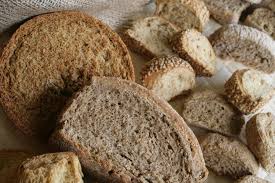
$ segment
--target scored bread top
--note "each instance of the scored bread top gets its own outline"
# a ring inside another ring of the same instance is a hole
[[[134,70],[128,50],[118,35],[105,25],[98,20],[83,13],[79,12],[68,11],[47,14],[36,17],[23,24],[14,34],[3,51],[1,58],[0,71],[0,101],[10,120],[14,122],[16,126],[26,134],[46,137],[54,125],[56,115],[62,107],[65,101],[74,92],[91,79],[92,75],[120,77],[125,79],[134,80]]]

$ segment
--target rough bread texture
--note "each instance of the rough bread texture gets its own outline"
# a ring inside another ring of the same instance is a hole
[[[121,34],[125,42],[130,49],[135,52],[151,58],[168,55],[176,55],[174,54],[170,45],[170,40],[180,29],[166,20],[160,17],[155,16],[153,17],[149,17],[142,19],[137,20],[133,22],[129,29],[128,29]]]
[[[17,183],[17,179],[16,181],[17,176],[16,175],[17,169],[23,161],[27,160],[26,159],[31,157],[33,155],[30,153],[28,153],[20,151],[2,151],[4,150],[0,151],[0,182],[3,183]]]
[[[244,23],[248,26],[250,26],[255,28],[266,33],[272,37],[274,40],[275,38],[275,12],[265,8],[257,8],[252,14],[247,17]]]
[[[216,57],[213,49],[212,46],[206,37],[195,29],[190,29],[183,31],[175,35],[172,42],[173,48],[174,51],[178,53],[180,57],[188,61],[194,69],[196,73],[197,76],[210,76],[214,75],[216,68]]]
[[[79,12],[59,12],[39,16],[23,24],[14,34],[5,48],[0,59],[0,101],[4,109],[11,121],[21,130],[26,134],[46,137],[55,125],[56,116],[66,100],[83,85],[89,81],[93,75],[120,77],[126,79],[134,80],[134,71],[130,56],[125,45],[117,34],[108,27],[97,20],[89,16]]]
[[[18,176],[19,180],[18,183],[83,183],[82,179],[83,175],[80,163],[77,157],[74,153],[68,152],[63,152],[65,153],[60,153],[46,154],[34,157],[24,161],[18,169]]]
[[[247,176],[243,177],[236,181],[234,182],[237,183],[270,183],[267,181],[252,175]]]
[[[240,0],[203,0],[205,3],[207,7],[210,12],[211,16],[217,21],[222,24],[238,23],[240,18],[243,11],[250,6],[250,3]]]
[[[195,73],[193,69],[190,64],[186,61],[178,57],[171,56],[162,57],[156,58],[151,61],[143,68],[142,74],[142,84],[147,88],[162,98],[168,101],[175,97],[179,95],[183,92],[191,89],[195,87]]]
[[[199,0],[157,0],[156,3],[157,4],[157,8],[155,14],[164,18],[168,20],[182,29],[185,30],[185,29],[194,28],[201,32],[202,32],[205,26],[209,20],[209,12],[203,1]]]
[[[233,138],[223,136],[219,134],[210,133],[205,136],[199,139],[203,153],[204,158],[206,163],[206,166],[219,175],[226,175],[231,176],[234,178],[238,178],[242,177],[246,175],[256,174],[259,167],[255,158],[249,150],[244,144]]]
[[[274,93],[274,89],[264,80],[263,73],[258,71],[246,69],[242,69],[244,70],[238,70],[233,73],[233,74],[225,84],[225,92],[227,97],[230,102],[234,105],[242,112],[246,114],[253,113],[255,112],[265,105],[272,97]]]
[[[271,172],[275,172],[275,121],[275,117],[270,113],[260,113],[251,118],[249,122],[247,124],[246,130],[246,134],[248,145],[251,150],[264,168],[268,171]]]
[[[104,78],[94,77],[90,85],[83,88],[72,100],[60,118],[59,124],[50,139],[50,143],[62,148],[75,151],[80,158],[82,164],[86,169],[94,178],[99,178],[99,182],[119,182],[130,183],[135,182],[150,183],[154,182],[167,183],[178,183],[187,182],[191,183],[204,182],[208,174],[199,144],[193,133],[188,127],[183,120],[171,106],[148,90],[133,82],[112,78]]]
[[[222,27],[212,34],[210,39],[213,47],[217,55],[224,59],[228,58],[232,58],[236,61],[253,68],[259,70],[263,71],[267,73],[271,73],[275,71],[275,46],[274,41],[271,37],[264,33],[254,28],[249,27],[242,25],[235,24],[231,24]]]
[[[237,135],[239,134],[244,123],[241,116],[240,112],[225,100],[224,96],[213,91],[209,90],[199,91],[195,92],[185,99],[183,106],[183,110],[182,115],[185,121],[190,125],[206,129],[212,131],[231,136]]]

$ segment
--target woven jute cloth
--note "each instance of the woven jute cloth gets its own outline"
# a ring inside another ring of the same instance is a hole
[[[17,23],[19,23],[33,16],[41,14],[55,11],[70,10],[82,10],[88,13],[97,17],[114,28],[116,28],[121,25],[125,21],[134,13],[143,12],[145,7],[151,0],[0,0],[0,32],[4,31],[8,28]]]

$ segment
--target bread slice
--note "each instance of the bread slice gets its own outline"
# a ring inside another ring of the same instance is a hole
[[[207,167],[219,175],[226,175],[230,176],[234,178],[238,178],[242,177],[246,175],[256,174],[259,167],[257,162],[254,156],[244,144],[233,138],[228,137],[213,133],[210,133],[205,136],[199,139],[203,153],[206,164]]]
[[[187,29],[194,28],[201,32],[202,32],[205,26],[209,20],[209,12],[203,1],[199,0],[156,0],[157,8],[155,14],[164,18],[168,20],[179,27],[184,30]]]
[[[255,28],[266,33],[272,37],[274,40],[275,38],[275,12],[266,8],[257,8],[252,14],[247,17],[244,23],[248,26],[254,27]]]
[[[33,154],[21,151],[17,151],[1,150],[0,153],[0,182],[3,183],[17,183],[17,179],[16,181],[17,176],[16,175],[17,169],[23,161],[24,161],[28,158],[29,158],[34,155]]]
[[[248,175],[250,176],[246,176],[241,178],[234,183],[270,183],[267,181],[252,175]]]
[[[209,90],[205,90],[203,91],[199,91],[195,92],[185,99],[183,106],[183,110],[182,115],[185,121],[190,125],[206,129],[212,131],[231,136],[237,135],[239,134],[244,123],[241,116],[240,112],[225,100],[224,96],[213,91]]]
[[[274,89],[265,81],[263,73],[255,70],[243,69],[244,70],[239,70],[235,71],[228,81],[225,84],[225,92],[229,101],[233,104],[242,112],[246,114],[253,113],[260,109],[262,107],[271,99],[273,94],[274,94]]]
[[[19,183],[83,183],[82,179],[83,175],[80,163],[77,157],[74,153],[68,152],[63,152],[61,153],[56,153],[39,155],[29,159],[23,162],[18,170],[18,175]]]
[[[242,12],[250,6],[250,3],[246,2],[242,0],[203,0],[205,3],[211,15],[215,20],[221,24],[225,24],[238,23],[240,19]]]
[[[136,182],[172,182],[176,183],[187,182],[193,183],[204,182],[207,177],[207,172],[199,144],[193,133],[188,127],[183,120],[172,108],[168,103],[153,94],[148,90],[135,83],[129,81],[113,78],[104,78],[94,77],[91,82],[91,85],[84,87],[72,100],[60,118],[59,124],[50,139],[50,143],[64,149],[74,150],[80,158],[82,164],[91,175],[96,178],[100,178],[101,182],[123,182],[127,183]]]
[[[180,29],[166,20],[160,17],[155,16],[153,17],[148,17],[143,19],[135,20],[132,24],[127,30],[123,32],[122,36],[125,42],[130,49],[135,52],[151,58],[168,55],[176,55],[173,52],[169,42],[173,35],[179,31]]]
[[[14,34],[5,48],[1,57],[0,72],[0,101],[4,109],[11,121],[21,130],[26,134],[47,137],[54,126],[56,116],[66,100],[83,85],[90,80],[93,75],[120,77],[125,79],[134,80],[134,70],[128,50],[118,35],[100,21],[80,12],[59,12],[39,16],[23,24]]]
[[[193,69],[190,64],[186,61],[178,57],[172,56],[162,57],[156,58],[151,61],[143,68],[142,74],[142,84],[147,88],[165,100],[169,101],[176,96],[180,95],[183,92],[191,89],[195,87],[195,73]]]
[[[267,73],[271,73],[275,71],[275,46],[274,41],[271,37],[264,33],[256,29],[242,25],[235,24],[231,24],[222,27],[213,34],[212,34],[210,39],[213,47],[217,55],[223,58],[233,58],[234,60],[252,68],[263,71]]]
[[[213,49],[210,43],[206,37],[202,34],[194,29],[189,29],[179,33],[174,37],[172,42],[173,48],[179,55],[181,58],[185,59],[191,64],[195,71],[198,77],[199,76],[210,76],[214,75],[216,68],[216,60],[215,62],[216,57]]]
[[[274,162],[275,158],[275,141],[274,137],[275,131],[275,117],[270,113],[260,113],[251,118],[247,124],[246,130],[246,134],[248,145],[251,150],[264,168],[268,171],[271,172],[275,172],[275,166]]]

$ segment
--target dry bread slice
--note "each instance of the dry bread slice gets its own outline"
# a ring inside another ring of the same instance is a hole
[[[4,150],[0,151],[0,182],[3,183],[17,183],[17,179],[16,181],[17,176],[16,175],[17,169],[23,161],[24,161],[28,158],[29,158],[34,155],[33,154],[25,152],[19,151],[13,151]]]
[[[269,73],[275,72],[275,46],[274,41],[271,37],[264,33],[254,28],[249,27],[242,25],[235,24],[231,24],[222,27],[212,34],[210,39],[213,47],[217,55],[223,58],[232,58],[236,61],[253,68],[259,70]]]
[[[54,126],[55,118],[63,104],[72,93],[88,82],[93,75],[120,77],[126,79],[134,80],[134,71],[130,56],[126,47],[118,35],[105,25],[92,17],[79,12],[59,12],[39,16],[23,24],[14,34],[5,48],[1,56],[0,73],[0,101],[10,120],[14,122],[16,126],[26,134],[41,136],[46,137]]]
[[[252,14],[247,17],[244,23],[248,26],[250,26],[262,31],[266,33],[272,37],[274,40],[275,38],[275,12],[265,8],[257,8]]]
[[[217,21],[222,24],[238,23],[240,18],[243,11],[250,6],[250,3],[240,0],[203,0],[205,3],[207,7],[210,12],[211,16]]]
[[[241,178],[234,183],[270,183],[267,181],[252,175],[248,175],[250,176],[246,176]]]
[[[246,114],[255,112],[262,107],[271,99],[273,94],[274,94],[274,89],[265,81],[263,73],[255,70],[243,69],[244,70],[239,70],[235,71],[228,81],[225,84],[225,92],[229,101],[233,104],[242,112]]]
[[[188,61],[194,69],[197,75],[200,76],[211,76],[215,74],[216,60],[215,62],[216,57],[213,49],[210,43],[206,37],[202,34],[194,29],[189,29],[184,31],[183,31],[175,35],[172,42],[173,48],[179,55],[182,58]]]
[[[212,131],[231,136],[237,135],[239,134],[244,123],[241,116],[240,112],[225,100],[224,96],[213,91],[209,90],[202,91],[197,91],[192,94],[187,98],[185,100],[183,106],[183,110],[182,115],[185,121],[190,125],[206,129]]]
[[[178,57],[172,56],[162,57],[156,58],[151,61],[143,68],[142,74],[142,84],[147,88],[165,100],[169,101],[176,96],[180,95],[183,92],[191,89],[195,87],[195,73],[193,69],[189,63],[182,59]]]
[[[238,178],[242,177],[246,175],[256,174],[259,167],[257,162],[254,156],[244,144],[233,138],[228,137],[213,133],[210,133],[205,136],[200,138],[199,139],[203,153],[204,158],[207,166],[212,170],[219,175],[228,175],[234,178]]]
[[[151,58],[168,55],[175,55],[173,52],[169,42],[170,40],[180,29],[166,20],[160,17],[155,16],[153,17],[148,17],[143,19],[135,20],[132,24],[126,31],[122,33],[122,37],[129,48],[133,51],[148,57]]]
[[[21,165],[18,169],[18,179],[19,179],[18,183],[83,183],[82,179],[83,175],[80,163],[77,157],[74,153],[68,152],[64,152],[62,153],[57,153],[47,154],[36,156],[25,161]]]
[[[247,124],[246,129],[246,134],[248,145],[251,150],[264,168],[268,171],[271,172],[275,172],[275,121],[275,117],[270,113],[260,113],[251,118]]]
[[[179,27],[184,30],[187,29],[194,28],[201,32],[203,31],[203,29],[209,20],[209,12],[203,1],[199,0],[158,0],[156,1],[157,7],[155,14],[164,18],[168,20]]]
[[[60,118],[59,124],[49,142],[64,149],[69,149],[77,153],[80,158],[82,164],[93,177],[98,178],[100,182],[123,182],[127,183],[136,182],[157,182],[176,183],[189,182],[191,183],[204,182],[208,173],[204,163],[202,153],[198,142],[192,131],[188,127],[180,116],[174,111],[170,105],[145,88],[133,82],[114,78],[104,78],[94,77],[91,82],[91,85],[84,87],[72,100]]]

